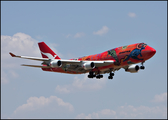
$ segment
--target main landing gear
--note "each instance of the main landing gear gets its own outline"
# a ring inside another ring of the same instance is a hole
[[[92,78],[96,77],[98,79],[103,78],[103,75],[97,74],[99,75],[95,75],[94,72],[90,71],[88,77],[88,78]]]
[[[109,77],[108,75],[108,79],[113,79],[114,73],[110,72]]]
[[[143,65],[139,67],[141,68],[139,69],[145,69],[145,65],[144,67],[143,64],[145,61],[141,63]]]
[[[100,75],[100,74],[95,77],[98,79],[103,78],[103,75]]]
[[[95,72],[90,71],[88,77],[88,78],[92,78],[97,76],[93,73]]]
[[[88,77],[88,78],[92,78],[96,77],[98,79],[103,78],[103,75],[99,74],[95,75],[96,74],[92,71],[90,71]],[[110,72],[109,77],[108,75],[108,79],[113,79],[114,73]]]

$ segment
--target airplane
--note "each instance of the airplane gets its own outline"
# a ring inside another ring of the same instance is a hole
[[[39,42],[38,45],[41,52],[42,58],[25,56],[19,56],[14,54],[10,52],[9,53],[12,57],[16,57],[21,58],[33,60],[42,61],[41,65],[32,65],[22,64],[22,66],[35,67],[40,68],[44,71],[55,72],[65,73],[72,74],[80,74],[89,73],[87,78],[94,78],[94,77],[98,79],[103,78],[102,74],[109,73],[108,79],[113,79],[114,73],[117,69],[117,71],[122,68],[127,72],[133,73],[137,73],[140,69],[145,69],[145,67],[143,64],[146,60],[150,59],[156,52],[156,50],[145,43],[139,43],[123,46],[108,50],[104,52],[97,54],[82,57],[71,59],[62,59],[47,46],[45,42]],[[143,66],[138,67],[137,63],[141,63],[142,65]]]

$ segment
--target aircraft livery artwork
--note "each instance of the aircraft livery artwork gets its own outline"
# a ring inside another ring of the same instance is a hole
[[[139,71],[139,69],[146,69],[143,65],[144,62],[152,57],[156,52],[156,50],[148,45],[144,43],[138,43],[125,46],[118,47],[101,53],[77,58],[73,59],[65,60],[67,59],[62,59],[55,53],[43,42],[39,42],[38,44],[43,58],[32,57],[24,56],[17,56],[10,52],[11,57],[17,57],[26,59],[42,61],[42,66],[38,65],[27,65],[23,64],[22,66],[25,66],[42,68],[43,71],[58,72],[64,73],[75,74],[89,73],[88,78],[92,78],[96,77],[98,79],[102,78],[104,76],[101,74],[109,73],[108,79],[113,79],[114,73],[115,71],[120,69],[121,68],[125,69],[126,73],[127,72],[135,73]],[[139,63],[143,64],[140,67],[135,64]]]

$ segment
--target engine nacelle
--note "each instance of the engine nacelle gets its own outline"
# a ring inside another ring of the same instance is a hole
[[[62,62],[59,60],[55,60],[50,62],[50,66],[53,68],[57,67],[61,67],[62,66]]]
[[[128,72],[134,73],[138,72],[139,68],[139,66],[137,65],[132,65],[130,66],[126,69],[124,70]]]
[[[95,66],[94,62],[88,62],[83,64],[83,68],[86,70],[93,69],[95,68]]]

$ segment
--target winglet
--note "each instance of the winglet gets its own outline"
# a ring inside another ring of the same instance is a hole
[[[16,55],[10,52],[8,53],[13,57],[17,56]]]

